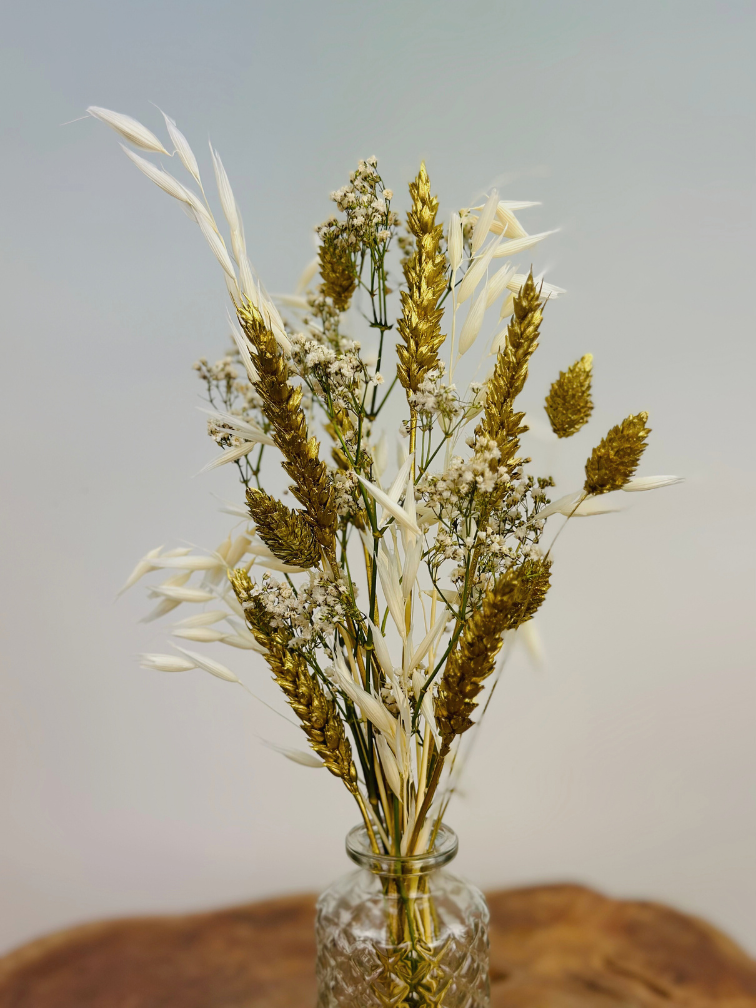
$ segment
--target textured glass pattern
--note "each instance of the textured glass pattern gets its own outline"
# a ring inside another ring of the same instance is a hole
[[[481,892],[443,869],[399,881],[361,870],[346,876],[327,889],[318,902],[316,929],[318,949],[317,967],[319,990],[318,1008],[402,1008],[412,1006],[438,1008],[489,1008],[487,909]]]

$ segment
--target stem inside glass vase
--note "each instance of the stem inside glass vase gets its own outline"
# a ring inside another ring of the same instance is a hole
[[[317,923],[319,1000],[317,1008],[345,1008],[349,1006],[418,1006],[422,1008],[488,1008],[488,966],[487,909],[481,892],[443,869],[457,854],[458,842],[455,833],[442,823],[430,850],[426,854],[404,857],[374,852],[364,827],[355,827],[346,838],[347,855],[362,869],[334,883],[319,899]]]
[[[379,878],[385,899],[387,926],[391,943],[397,945],[408,944],[413,952],[422,947],[426,952],[433,946],[438,934],[438,916],[435,912],[428,877],[430,873],[449,863],[458,853],[458,838],[452,829],[443,824],[439,826],[432,851],[421,855],[405,856],[377,854],[372,851],[364,826],[356,826],[348,834],[346,840],[346,853],[359,867],[369,871]]]

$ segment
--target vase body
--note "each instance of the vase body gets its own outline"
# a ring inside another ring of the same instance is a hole
[[[441,826],[431,853],[407,858],[372,854],[363,828],[357,826],[347,837],[347,853],[361,868],[335,881],[318,900],[316,924],[318,995],[317,1008],[482,1008],[489,1007],[488,952],[488,912],[482,892],[443,868],[458,850],[456,836],[447,826]]]

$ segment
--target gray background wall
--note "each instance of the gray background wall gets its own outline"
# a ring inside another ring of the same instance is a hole
[[[347,867],[341,841],[355,815],[333,779],[295,767],[260,745],[256,736],[280,737],[277,720],[235,688],[198,673],[170,677],[137,669],[134,652],[165,649],[161,627],[136,623],[148,606],[140,588],[113,605],[113,596],[137,557],[155,545],[188,540],[214,547],[228,528],[211,493],[237,495],[232,474],[191,479],[209,456],[191,361],[225,348],[225,296],[220,273],[190,222],[127,162],[110,131],[91,120],[60,127],[93,103],[133,114],[157,129],[155,102],[172,114],[203,157],[208,134],[221,151],[244,213],[252,257],[272,290],[290,288],[312,251],[311,227],[330,212],[326,193],[342,184],[357,158],[375,152],[397,194],[425,156],[446,212],[499,178],[505,197],[544,201],[524,219],[529,229],[562,228],[533,260],[570,293],[550,308],[528,403],[534,410],[554,373],[588,349],[596,355],[596,422],[570,445],[557,471],[578,473],[592,442],[619,417],[646,407],[654,430],[642,472],[685,474],[685,485],[633,498],[630,511],[579,523],[561,539],[555,588],[541,624],[549,661],[541,672],[516,655],[505,676],[451,822],[461,833],[460,869],[486,886],[575,878],[620,895],[659,898],[708,917],[756,952],[756,800],[754,792],[752,341],[753,6],[745,2],[428,2],[236,2],[31,2],[2,14],[2,213],[3,456],[2,701],[0,707],[0,942],[5,948],[45,930],[97,916],[197,908],[323,885]],[[269,698],[275,695],[263,667],[244,653],[223,650],[223,657]]]

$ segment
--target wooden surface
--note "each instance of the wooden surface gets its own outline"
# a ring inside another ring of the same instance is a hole
[[[43,938],[19,949],[0,960],[0,1008],[314,1008],[313,897],[297,895],[211,913],[95,923]],[[490,893],[492,1008],[756,1008],[756,964],[726,937],[707,924],[657,904],[611,900],[580,886],[562,885]]]

